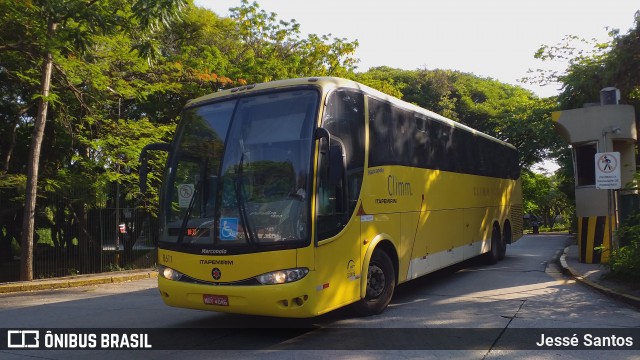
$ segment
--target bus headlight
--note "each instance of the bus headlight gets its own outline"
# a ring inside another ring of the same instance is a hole
[[[287,283],[297,281],[303,278],[308,274],[309,270],[306,268],[296,268],[294,269],[280,270],[263,274],[256,277],[259,282],[266,285],[279,284]]]
[[[159,266],[159,273],[163,278],[171,280],[176,281],[180,280],[182,278],[183,274],[171,268],[163,266]]]

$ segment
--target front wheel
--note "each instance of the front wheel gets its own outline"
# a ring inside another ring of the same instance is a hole
[[[395,271],[391,260],[386,252],[376,249],[373,253],[368,268],[366,294],[365,298],[358,301],[354,306],[357,313],[364,316],[376,315],[382,312],[387,306],[391,300],[394,290],[396,284]]]

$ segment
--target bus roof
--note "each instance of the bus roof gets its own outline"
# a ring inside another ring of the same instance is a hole
[[[307,85],[313,85],[324,89],[325,93],[334,88],[349,88],[362,91],[367,94],[406,109],[447,124],[474,133],[515,149],[515,146],[482,132],[433,112],[384,93],[368,86],[355,81],[337,77],[309,77],[305,78],[298,78],[279,80],[242,86],[230,89],[222,90],[187,101],[186,107],[192,107],[204,102],[208,102],[220,98],[231,97],[242,94],[247,94],[272,89],[277,89]]]

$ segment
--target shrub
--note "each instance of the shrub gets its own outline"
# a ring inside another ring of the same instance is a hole
[[[622,222],[616,234],[619,243],[621,247],[612,251],[608,266],[611,274],[619,278],[629,280],[640,280],[640,213],[633,216],[629,217]]]

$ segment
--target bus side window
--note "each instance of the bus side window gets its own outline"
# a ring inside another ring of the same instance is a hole
[[[332,137],[331,151],[333,155],[340,151],[344,152],[346,165],[346,172],[338,184],[331,184],[327,177],[329,162],[328,155],[329,151],[326,139],[320,139],[320,148],[321,154],[318,166],[317,208],[318,236],[320,240],[336,235],[346,224],[350,215],[354,212],[360,192],[364,167],[364,143],[365,139],[364,122],[364,94],[349,90],[337,90],[329,95],[322,123],[322,127],[328,131]],[[340,146],[336,146],[339,141]]]

